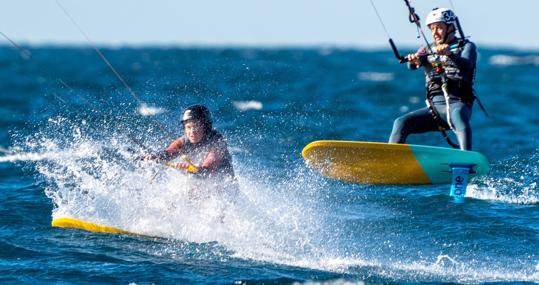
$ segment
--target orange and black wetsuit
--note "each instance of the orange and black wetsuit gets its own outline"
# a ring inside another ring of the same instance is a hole
[[[215,130],[210,130],[208,134],[199,142],[195,144],[190,143],[186,136],[183,136],[177,139],[168,146],[159,156],[160,159],[169,160],[173,159],[181,155],[186,155],[189,159],[194,164],[199,168],[199,172],[196,174],[205,177],[222,177],[234,180],[235,176],[232,162],[232,158],[228,150],[227,144],[223,136]]]

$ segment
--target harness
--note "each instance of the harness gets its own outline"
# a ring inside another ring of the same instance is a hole
[[[447,111],[447,124],[454,132],[454,128],[451,123],[449,93],[447,85],[448,81],[443,64],[440,60],[432,62],[432,66],[435,72],[440,75],[442,82],[441,88],[443,93],[446,105]],[[459,148],[459,145],[453,142],[448,135],[444,126],[444,123],[440,115],[434,106],[432,99],[429,93],[428,87],[427,86],[426,101],[429,111],[433,117],[437,124],[438,129],[448,144],[454,148]]]
[[[471,83],[474,80],[476,69],[474,65],[471,77],[468,81],[461,77],[466,76],[460,73],[460,69],[453,63],[449,61],[444,61],[442,57],[438,55],[431,55],[433,58],[427,58],[431,65],[432,70],[426,73],[427,80],[426,89],[426,102],[429,110],[437,124],[440,131],[445,140],[454,148],[459,148],[458,144],[451,141],[446,132],[447,129],[440,115],[434,106],[433,100],[434,94],[439,94],[440,89],[444,97],[447,110],[447,125],[451,130],[455,131],[451,120],[450,99],[453,98],[467,104],[473,104],[474,100],[478,99],[479,105],[485,114],[488,116],[482,104],[474,93]],[[456,48],[460,52],[468,41],[460,39]],[[461,79],[450,79],[448,76],[448,67]],[[457,94],[460,96],[450,97],[450,94]],[[433,78],[433,73],[440,78]]]
[[[459,145],[453,142],[448,135],[444,126],[444,122],[435,108],[434,108],[432,100],[430,97],[427,97],[426,101],[428,108],[429,111],[433,117],[437,124],[438,129],[448,144],[454,148],[458,149]]]

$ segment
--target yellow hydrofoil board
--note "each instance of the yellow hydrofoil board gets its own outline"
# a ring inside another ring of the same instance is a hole
[[[471,165],[470,177],[488,174],[489,170],[489,162],[481,153],[447,148],[404,144],[394,144],[371,142],[322,140],[313,142],[304,147],[302,155],[309,166],[323,175],[331,178],[348,182],[363,184],[435,184],[452,182],[452,170],[454,166],[465,165]]]

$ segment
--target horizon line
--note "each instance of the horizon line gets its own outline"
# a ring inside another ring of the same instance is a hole
[[[325,49],[348,50],[363,50],[380,51],[387,50],[391,51],[389,44],[350,44],[328,43],[277,43],[273,44],[255,43],[205,43],[157,42],[146,42],[142,43],[132,42],[115,43],[107,42],[92,42],[92,44],[100,48],[115,49],[157,48],[168,49],[174,48],[185,49],[271,49],[275,50],[280,49]],[[91,44],[82,41],[64,42],[47,41],[39,42],[30,42],[22,41],[17,43],[20,47],[31,48],[83,48],[85,47],[92,48]],[[539,52],[539,47],[526,47],[518,45],[498,44],[488,44],[475,42],[478,49],[497,50],[511,50],[527,52]],[[401,44],[398,49],[417,49],[418,46],[406,44]],[[9,42],[0,42],[0,47],[14,48]]]

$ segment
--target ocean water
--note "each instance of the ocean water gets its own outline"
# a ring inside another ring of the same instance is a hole
[[[324,178],[306,167],[299,152],[308,142],[321,139],[387,141],[395,117],[424,105],[423,72],[412,72],[395,62],[390,51],[329,48],[286,49],[240,48],[102,48],[103,53],[135,92],[136,100],[90,47],[28,47],[24,55],[4,45],[0,49],[0,219],[0,283],[69,283],[328,284],[539,283],[539,52],[481,48],[475,88],[490,116],[486,117],[476,105],[472,120],[475,149],[490,158],[491,174],[472,180],[464,203],[457,203],[448,196],[449,185],[407,186],[353,185]],[[181,131],[179,120],[181,109],[192,103],[206,104],[214,114],[215,127],[227,137],[240,186],[240,194],[234,203],[215,194],[194,202],[187,194],[191,179],[172,169],[135,159],[146,150],[160,151]],[[142,236],[97,233],[51,227],[52,217],[68,216],[117,227],[146,235]],[[409,143],[447,146],[439,133],[410,136]]]

